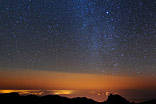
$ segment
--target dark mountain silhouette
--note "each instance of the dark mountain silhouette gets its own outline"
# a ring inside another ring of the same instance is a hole
[[[110,95],[106,101],[104,102],[97,102],[91,99],[89,99],[84,97],[70,98],[72,99],[65,97],[63,97],[56,95],[39,96],[34,95],[22,96],[21,96],[17,93],[9,93],[7,94],[0,94],[0,103],[3,104],[156,104],[156,99],[154,100],[144,102],[140,103],[132,103],[128,101],[124,98],[119,95],[114,95],[110,94]]]
[[[146,101],[138,104],[156,104],[156,99],[152,99],[154,100]]]
[[[108,97],[107,102],[106,100],[105,104],[129,104],[131,103],[124,98],[117,94],[115,95],[110,94]]]

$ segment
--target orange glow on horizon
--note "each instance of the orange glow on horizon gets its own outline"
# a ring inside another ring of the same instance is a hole
[[[108,98],[105,96],[105,92],[104,92],[100,90],[93,90],[95,91],[91,90],[0,90],[0,94],[3,93],[7,93],[18,92],[21,96],[25,95],[29,95],[31,94],[39,96],[52,95],[58,95],[67,97],[71,98],[78,97],[87,97],[93,99],[97,101],[104,101],[104,99]]]
[[[140,88],[138,89],[152,88],[150,87],[155,88],[156,86],[156,84],[152,82],[156,79],[148,79],[140,77],[120,76],[115,76],[99,74],[90,74],[74,73],[60,72],[40,71],[33,71],[29,70],[27,71],[13,71],[15,72],[4,71],[0,73],[0,89],[37,89],[42,90],[40,89],[48,90],[46,89],[59,90],[84,90],[97,89],[112,90],[131,89],[135,89]]]
[[[64,94],[64,95],[71,94],[72,94],[72,90],[53,90],[53,94],[59,95]]]
[[[31,91],[35,91],[33,92],[38,91],[40,90],[0,90],[0,93],[7,93],[18,92],[20,94],[33,94],[31,93],[29,92]],[[37,93],[37,95],[38,95],[38,94]]]
[[[60,72],[42,71],[36,71],[28,70],[26,71],[13,71],[15,72],[9,71],[1,71],[0,76],[0,93],[6,93],[17,92],[22,95],[26,95],[31,94],[38,95],[40,96],[49,94],[54,95],[58,95],[65,96],[70,98],[77,97],[87,97],[93,99],[97,101],[102,101],[106,100],[110,93],[118,93],[122,95],[126,95],[126,90],[144,90],[145,92],[148,90],[155,91],[156,85],[156,83],[152,83],[156,81],[156,78],[136,77],[137,76],[130,77],[132,76],[115,76],[100,74],[89,74]]]

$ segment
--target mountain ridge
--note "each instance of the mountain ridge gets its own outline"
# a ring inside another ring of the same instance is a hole
[[[50,95],[42,96],[32,95],[22,96],[17,93],[7,93],[5,94],[0,94],[0,102],[5,102],[5,104],[22,104],[20,103],[25,104],[156,104],[156,99],[151,100],[139,103],[130,102],[123,97],[117,94],[111,94],[109,95],[107,100],[103,102],[99,102],[92,100],[94,99],[89,99],[85,97],[81,97],[71,98],[64,97],[57,95]]]

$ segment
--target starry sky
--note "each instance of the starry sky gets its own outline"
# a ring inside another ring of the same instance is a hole
[[[127,98],[131,94],[129,98],[141,96],[144,100],[145,96],[149,99],[149,96],[156,97],[156,82],[156,70],[156,0],[0,0],[0,89],[14,89],[18,90],[22,89],[27,90],[27,89],[34,90],[38,89],[40,90],[45,89],[56,90],[87,90],[97,89],[101,91],[119,93],[124,95],[123,92],[127,94]],[[92,97],[95,98],[99,98],[99,94]],[[102,99],[102,102],[104,97],[100,95]],[[86,95],[86,91],[82,92]],[[0,91],[1,92],[9,92],[7,91]]]
[[[156,0],[0,0],[0,70],[20,70],[24,71],[28,69],[33,70],[42,70],[58,72],[87,73],[102,73],[108,75],[128,75],[132,76],[136,75],[147,76],[156,76]]]
[[[0,69],[2,70],[6,69],[13,70],[17,69],[48,70],[63,72],[90,73],[119,74],[119,75],[126,74],[134,75],[135,74],[154,76],[156,75],[156,11],[156,4],[155,0],[22,0],[18,1],[6,0],[1,0],[0,3]]]

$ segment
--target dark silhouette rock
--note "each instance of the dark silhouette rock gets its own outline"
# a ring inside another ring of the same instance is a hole
[[[70,104],[70,99],[65,97],[63,97],[56,95],[49,95],[41,97],[40,97],[39,101],[38,99],[39,103],[44,104],[51,104],[49,103],[53,104],[51,103],[57,104]],[[55,102],[56,103],[54,103],[54,102]]]
[[[12,92],[14,93],[8,93],[0,94],[0,97],[19,97],[20,95],[16,92]]]
[[[1,101],[0,103],[7,104],[135,104],[135,103],[131,103],[124,98],[119,95],[112,95],[112,94],[108,97],[107,101],[103,102],[97,102],[91,99],[90,99],[83,97],[72,98],[72,99],[66,97],[62,97],[57,95],[53,95],[41,96],[31,95],[25,96],[21,96],[17,93],[9,93],[7,94],[0,94],[0,101]],[[156,104],[156,100],[152,100],[150,101],[143,102],[141,103],[136,103],[138,104]]]
[[[138,104],[156,104],[156,99],[152,99],[154,100],[146,101]]]
[[[72,104],[99,104],[99,102],[97,102],[91,99],[89,99],[85,97],[79,97],[71,99]]]
[[[130,102],[126,100],[126,99],[117,94],[115,95],[110,94],[106,102],[108,103],[106,104],[130,104]]]
[[[5,104],[9,104],[10,102],[13,103],[19,104],[19,103],[21,99],[20,100],[20,95],[17,93],[8,93],[6,94],[0,94],[0,100],[1,102],[5,102]]]

